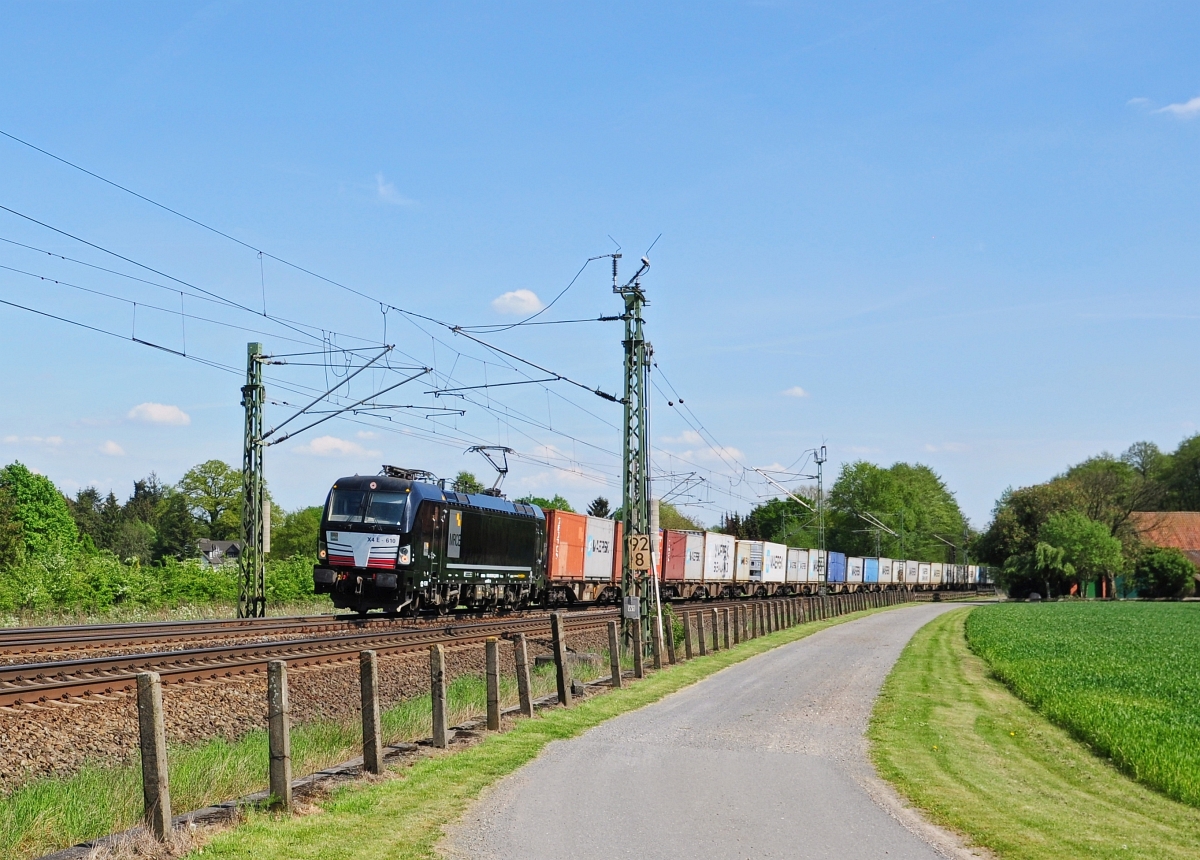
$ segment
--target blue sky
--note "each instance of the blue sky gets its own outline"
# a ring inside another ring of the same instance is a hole
[[[204,458],[240,459],[239,376],[249,339],[277,354],[393,342],[392,369],[367,371],[349,384],[352,400],[397,380],[401,365],[436,369],[393,393],[392,403],[466,411],[395,410],[393,422],[332,420],[268,451],[268,482],[285,508],[318,503],[334,478],[389,462],[446,473],[487,468],[465,445],[506,443],[518,450],[506,487],[512,493],[617,498],[619,408],[565,383],[474,390],[470,402],[425,391],[523,378],[485,347],[380,303],[456,324],[508,323],[562,291],[587,259],[622,248],[625,277],[652,242],[647,325],[666,396],[654,401],[655,468],[706,479],[678,497],[705,523],[773,492],[744,467],[788,467],[824,441],[831,471],[851,460],[927,462],[941,474],[978,527],[1003,488],[1041,481],[1087,455],[1147,438],[1169,448],[1197,430],[1195,357],[1200,91],[1195,51],[1200,13],[1192,4],[1117,3],[788,3],[547,5],[175,3],[77,4],[0,4],[0,128],[239,238],[248,248],[188,223],[5,138],[0,140],[0,206],[0,252],[0,298],[113,332],[111,337],[1,304],[0,459],[26,461],[70,492],[89,483],[127,495],[133,480],[153,470],[169,482]],[[611,322],[517,328],[485,336],[496,346],[608,392],[620,388],[620,328]],[[543,320],[617,313],[606,259],[591,263]],[[273,403],[299,403],[337,369],[289,365],[266,369]],[[366,299],[255,253],[255,247],[369,295]],[[234,373],[131,342],[132,336],[233,368]],[[121,255],[155,273],[27,220],[31,218]],[[290,408],[272,404],[266,423],[279,423]],[[660,494],[683,479],[663,477]]]

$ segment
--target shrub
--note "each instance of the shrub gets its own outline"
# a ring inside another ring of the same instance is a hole
[[[1191,587],[1196,569],[1190,560],[1179,550],[1172,548],[1155,548],[1143,552],[1136,561],[1134,569],[1134,580],[1141,596],[1177,598],[1186,590]]]

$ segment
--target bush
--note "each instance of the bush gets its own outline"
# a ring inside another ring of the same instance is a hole
[[[1134,580],[1140,596],[1175,598],[1191,588],[1196,568],[1182,552],[1173,548],[1155,548],[1143,552],[1135,563]]]

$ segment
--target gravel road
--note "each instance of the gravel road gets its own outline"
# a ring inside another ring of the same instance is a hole
[[[864,734],[876,693],[906,642],[921,626],[953,605],[928,603],[889,611],[837,626],[729,668],[654,705],[614,719],[572,740],[552,743],[538,759],[496,784],[449,833],[441,849],[450,857],[476,860],[576,858],[895,858],[909,860],[970,855],[949,835],[930,826],[900,803],[870,766]]]

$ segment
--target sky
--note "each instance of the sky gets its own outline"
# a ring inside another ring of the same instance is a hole
[[[26,462],[71,494],[89,484],[124,497],[151,470],[168,483],[210,457],[240,465],[247,342],[261,342],[268,353],[266,426],[274,427],[331,386],[341,407],[416,377],[370,403],[402,407],[337,416],[266,449],[267,483],[285,509],[320,503],[335,478],[391,465],[494,476],[472,444],[511,446],[508,495],[561,493],[580,508],[597,495],[619,500],[621,407],[591,392],[621,393],[622,324],[594,319],[620,313],[608,255],[619,249],[622,284],[648,251],[646,333],[654,348],[652,430],[655,491],[706,524],[778,493],[754,468],[791,487],[813,474],[812,449],[827,446],[826,486],[852,461],[928,463],[980,528],[1003,489],[1043,481],[1083,458],[1148,439],[1169,450],[1197,431],[1195,349],[1200,160],[1200,8],[1188,3],[862,3],[550,4],[48,3],[0,2],[0,130],[194,220],[189,221],[6,136],[0,143],[0,360],[0,460]],[[592,321],[499,329],[551,304],[536,321]],[[275,439],[329,413],[293,420]]]

